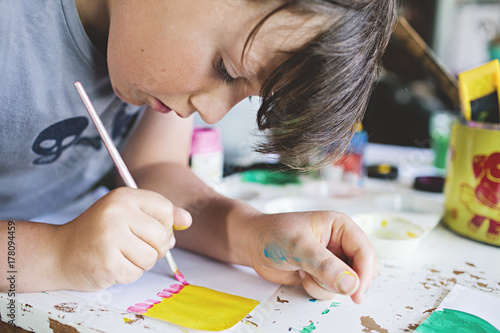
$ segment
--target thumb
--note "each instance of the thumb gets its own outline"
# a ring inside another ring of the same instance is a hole
[[[303,270],[299,270],[299,276],[300,276],[302,285],[309,295],[318,299],[332,299],[335,294],[353,295],[359,288],[360,283],[359,278],[356,273],[349,268],[335,270],[339,273],[334,273],[330,278],[326,278],[321,279],[309,272]]]
[[[313,259],[303,261],[302,266],[302,272],[299,272],[303,286],[311,296],[322,299],[329,298],[327,295],[331,293],[337,293],[347,295],[352,295],[359,289],[360,283],[360,279],[354,270],[342,260],[337,257],[327,249],[317,243],[315,247],[310,248],[306,257]]]
[[[173,216],[174,220],[173,227],[174,230],[184,230],[191,226],[192,222],[192,217],[190,213],[184,209],[179,207],[175,206],[173,210]]]

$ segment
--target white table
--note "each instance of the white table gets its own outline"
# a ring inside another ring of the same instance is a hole
[[[432,313],[456,283],[500,298],[500,248],[480,243],[457,235],[439,224],[421,242],[416,252],[407,257],[381,261],[380,275],[374,280],[361,305],[354,304],[348,297],[338,296],[332,301],[314,301],[299,287],[280,286],[273,295],[263,302],[243,320],[228,331],[235,332],[411,332]],[[158,320],[142,316],[73,297],[64,292],[45,292],[41,293],[17,294],[16,325],[28,331],[46,332],[192,332]],[[428,150],[390,148],[393,154],[387,152],[388,147],[376,146],[367,152],[367,163],[388,162],[399,166],[403,174],[398,183],[369,180],[365,183],[366,193],[362,196],[349,199],[332,199],[332,204],[351,214],[380,209],[376,204],[376,198],[383,194],[415,194],[410,187],[410,181],[416,172],[427,171],[431,156]],[[253,199],[253,204],[262,207],[266,201],[285,196],[304,196],[303,187],[266,187],[261,198]],[[0,293],[0,331],[7,331],[7,295]],[[442,202],[442,195],[417,193],[417,195],[429,197],[436,202]],[[246,191],[260,191],[257,186],[247,184]],[[126,324],[124,318],[130,319]]]

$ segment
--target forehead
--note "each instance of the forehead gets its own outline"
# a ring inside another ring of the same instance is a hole
[[[239,25],[238,34],[232,34],[233,38],[227,38],[225,47],[233,58],[238,58],[238,63],[246,74],[257,78],[261,81],[276,67],[285,60],[290,52],[301,48],[319,32],[325,24],[326,18],[319,15],[309,15],[293,13],[286,10],[280,10],[263,21],[270,12],[279,6],[279,2],[271,2],[275,5],[267,5],[258,9],[252,7],[263,2],[245,1],[249,7],[249,11],[255,12],[253,18],[246,21],[242,19],[234,21]]]

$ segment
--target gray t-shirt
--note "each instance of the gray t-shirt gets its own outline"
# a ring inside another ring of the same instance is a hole
[[[117,98],[111,87],[105,58],[93,47],[80,22],[74,0],[0,0],[0,219],[28,219],[60,207],[91,189],[114,166],[74,86],[75,81],[81,81],[94,105],[117,146],[122,147],[142,108],[125,104]]]

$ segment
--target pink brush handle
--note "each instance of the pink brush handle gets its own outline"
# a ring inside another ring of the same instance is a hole
[[[102,122],[94,107],[81,83],[76,80],[75,86],[88,112],[100,135],[122,179],[126,185],[128,187],[137,189],[138,187],[123,160]],[[180,272],[169,250],[167,253],[165,257],[176,279],[182,283],[186,283],[186,281]]]

